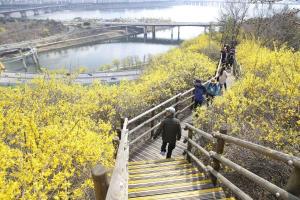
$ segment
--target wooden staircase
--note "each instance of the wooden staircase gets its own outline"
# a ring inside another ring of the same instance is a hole
[[[221,127],[219,132],[214,131],[209,133],[199,129],[189,122],[189,111],[193,105],[193,92],[194,88],[176,95],[140,114],[130,119],[126,118],[121,122],[120,132],[118,132],[118,140],[115,140],[116,153],[116,161],[115,166],[109,183],[108,181],[106,168],[98,164],[92,169],[92,175],[95,187],[95,195],[97,200],[158,200],[162,199],[167,200],[188,200],[195,199],[210,200],[214,199],[233,200],[235,198],[226,198],[223,190],[219,185],[229,190],[237,197],[242,200],[254,200],[251,197],[229,180],[222,174],[225,166],[234,171],[234,175],[246,177],[251,181],[255,183],[275,196],[285,200],[300,200],[299,196],[300,158],[290,155],[244,140],[228,135],[225,127]],[[229,143],[227,149],[234,145],[282,162],[294,167],[289,179],[286,190],[281,188],[225,157],[223,154],[225,143]],[[165,109],[171,106],[175,107],[177,111],[176,115],[182,114],[186,119],[182,121],[182,139],[176,143],[176,147],[173,152],[173,159],[164,159],[160,153],[161,140],[152,140],[151,137],[164,117]],[[214,148],[207,150],[199,141],[200,139]],[[204,162],[201,156],[204,156],[212,162]],[[197,170],[201,169],[205,174]],[[184,151],[185,157],[182,156]]]
[[[156,200],[160,199],[169,200],[175,200],[183,199],[181,200],[202,199],[208,200],[215,199],[226,199],[222,188],[214,186],[210,180],[206,179],[203,173],[199,172],[197,168],[191,164],[183,157],[178,157],[174,159],[168,159],[154,160],[131,162],[129,164],[129,171],[128,194],[130,200]],[[226,198],[230,200],[234,198]]]

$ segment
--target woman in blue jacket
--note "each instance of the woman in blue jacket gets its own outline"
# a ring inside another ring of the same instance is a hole
[[[220,85],[216,80],[215,78],[212,78],[206,86],[207,96],[206,94],[207,98],[207,106],[209,106],[209,102],[211,104],[214,97],[218,95],[220,95],[220,89],[221,91]]]

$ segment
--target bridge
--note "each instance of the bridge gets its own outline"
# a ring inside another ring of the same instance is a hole
[[[60,9],[62,9],[66,8],[66,5],[48,5],[46,6],[27,7],[25,8],[12,9],[4,10],[0,11],[0,17],[1,15],[6,18],[10,18],[12,13],[20,13],[20,14],[22,18],[26,18],[27,16],[27,12],[31,11],[32,13],[33,11],[34,15],[39,15],[39,11],[44,11],[46,13],[56,11]]]
[[[28,58],[31,58],[36,67],[36,68],[40,70],[40,66],[39,59],[37,53],[37,49],[32,47],[18,47],[20,48],[2,49],[0,47],[0,61],[5,64],[14,62],[22,60],[23,67],[27,72],[27,62]]]
[[[221,26],[217,23],[213,22],[209,23],[201,22],[125,22],[127,23],[121,22],[102,22],[103,25],[114,26],[118,25],[119,26],[173,26],[171,27],[180,26],[195,26],[204,27],[217,26]]]
[[[144,42],[150,44],[163,44],[174,45],[178,45],[184,41],[184,40],[179,39],[178,41],[178,39],[174,39],[170,38],[171,39],[156,38],[154,39],[148,38],[145,40],[144,38],[140,37],[131,37],[127,39],[123,39],[124,41],[126,41],[124,40],[129,41],[133,43],[139,43]]]
[[[186,200],[199,199],[213,199],[234,200],[235,198],[226,196],[224,189],[235,195],[238,199],[247,200],[253,200],[253,198],[246,193],[224,176],[230,174],[237,177],[245,177],[279,199],[290,200],[299,200],[300,190],[300,158],[259,145],[230,135],[226,123],[217,131],[208,132],[200,129],[192,123],[191,116],[191,107],[193,106],[194,88],[192,88],[177,94],[162,102],[147,109],[139,115],[120,119],[120,127],[117,131],[118,135],[114,140],[116,162],[109,182],[108,179],[108,172],[104,167],[99,164],[92,169],[92,178],[93,178],[96,200],[175,200],[182,199]],[[294,169],[290,175],[286,188],[281,188],[269,181],[250,171],[236,162],[225,157],[223,153],[227,148],[232,148],[236,145],[241,152],[245,150],[265,156],[269,160],[274,160],[290,166]],[[171,106],[175,107],[177,118],[181,119],[181,124],[183,128],[183,139],[177,142],[177,146],[172,159],[165,159],[159,154],[161,141],[152,139],[153,134],[160,124],[164,117],[165,109]],[[234,67],[234,71],[240,71],[239,64],[235,62]],[[217,70],[220,69],[220,63]]]
[[[207,23],[203,22],[124,22],[102,22],[103,25],[110,26],[119,26],[127,28],[128,27],[143,27],[144,33],[144,38],[147,39],[147,33],[150,32],[152,32],[152,38],[155,39],[156,35],[156,27],[168,27],[173,28],[174,27],[178,27],[178,41],[180,38],[180,27],[183,26],[193,26],[204,27],[204,32],[211,31],[215,29],[215,27],[217,27],[222,26],[218,23],[214,22]],[[173,29],[172,29],[171,38],[173,38]],[[150,31],[149,30],[150,27]]]

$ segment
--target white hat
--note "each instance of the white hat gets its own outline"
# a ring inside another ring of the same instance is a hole
[[[174,107],[170,107],[165,109],[166,111],[171,113],[174,114],[175,114],[176,111]]]

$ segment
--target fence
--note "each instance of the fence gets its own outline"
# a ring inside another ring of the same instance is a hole
[[[181,114],[184,115],[189,113],[193,105],[193,96],[194,87],[182,93],[180,93],[172,97],[131,119],[124,118],[121,123],[123,126],[118,135],[118,138],[114,141],[116,148],[116,162],[115,167],[112,173],[110,183],[107,176],[107,172],[103,166],[99,165],[95,166],[92,171],[92,175],[94,183],[95,193],[97,200],[124,200],[128,199],[128,163],[130,154],[129,150],[133,150],[148,141],[158,127],[165,114],[165,108],[172,106],[176,108],[177,112],[176,113],[177,116]]]
[[[188,147],[186,151],[189,161],[193,161],[206,172],[210,173],[213,183],[217,185],[217,180],[219,180],[241,199],[246,200],[253,199],[227,179],[219,172],[222,164],[226,166],[259,185],[280,199],[291,200],[300,200],[296,195],[300,195],[300,179],[296,179],[300,177],[300,158],[293,156],[256,144],[227,135],[227,130],[222,128],[219,132],[207,133],[197,128],[190,124],[186,124],[186,128],[189,132],[188,137],[185,138],[188,143]],[[222,156],[224,149],[225,142],[244,148],[276,160],[281,161],[294,167],[294,170],[290,177],[286,190],[285,190],[262,178],[257,175],[223,156]],[[200,135],[204,139],[213,143],[214,147],[214,151],[208,151],[199,144],[199,142],[195,142],[192,137],[196,134]],[[205,165],[192,151],[192,149],[196,150],[211,160],[213,164],[209,164]]]

